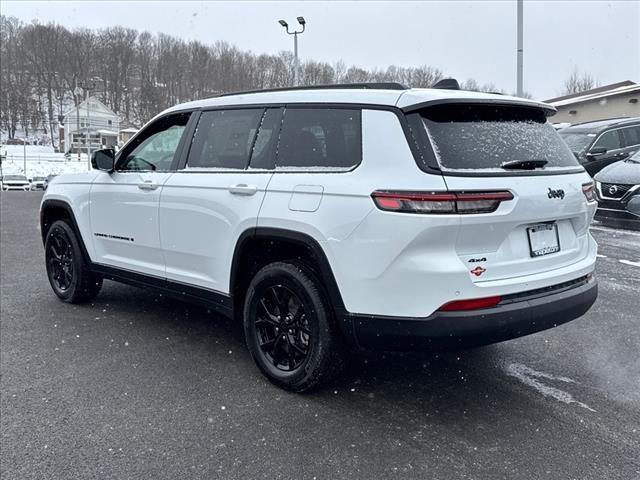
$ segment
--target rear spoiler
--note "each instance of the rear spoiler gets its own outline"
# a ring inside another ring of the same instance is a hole
[[[553,115],[557,112],[556,108],[549,104],[532,100],[505,97],[491,98],[469,98],[460,97],[456,98],[443,98],[430,100],[400,107],[403,112],[408,113],[415,112],[434,105],[451,104],[478,104],[502,106],[511,106],[540,109],[544,111],[545,115],[549,117]]]

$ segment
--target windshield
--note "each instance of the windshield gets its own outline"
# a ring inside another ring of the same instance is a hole
[[[592,133],[578,132],[559,132],[560,135],[565,142],[567,144],[571,151],[575,152],[580,153],[586,150],[586,149],[593,140],[596,134]]]
[[[26,177],[25,176],[17,175],[7,175],[3,177],[4,182],[5,181],[27,181]]]
[[[444,169],[469,170],[500,169],[503,164],[510,162],[545,161],[544,169],[556,168],[579,167],[578,162],[556,131],[546,120],[544,113],[537,109],[511,106],[507,107],[483,105],[442,105],[425,109],[421,114],[440,167]]]

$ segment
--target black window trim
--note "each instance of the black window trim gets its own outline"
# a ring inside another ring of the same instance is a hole
[[[190,109],[180,110],[181,111],[170,112],[154,119],[147,124],[133,136],[129,140],[116,154],[114,165],[114,172],[123,174],[134,173],[161,173],[174,172],[177,165],[182,157],[185,144],[189,134],[190,128],[193,122],[196,111]],[[177,147],[171,164],[168,169],[160,170],[122,170],[118,168],[124,155],[127,155],[148,137],[146,137],[139,143],[135,143],[143,136],[154,126],[170,117],[182,114],[189,114],[190,116]]]
[[[619,147],[611,150],[607,150],[607,153],[611,151],[617,150],[625,148],[624,143],[626,142],[624,135],[621,131],[623,127],[617,127],[615,128],[607,129],[600,132],[597,135],[587,150],[588,153],[596,144],[602,136],[608,133],[613,132],[617,132],[618,139],[620,143]]]
[[[282,102],[216,105],[194,108],[178,108],[167,113],[166,115],[172,115],[182,113],[192,113],[183,139],[192,138],[201,112],[213,110],[255,108],[285,108],[287,105],[293,107],[347,108],[365,110],[389,111],[397,117],[415,161],[419,169],[428,174],[455,177],[459,176],[464,177],[474,176],[479,177],[508,177],[531,176],[566,175],[586,172],[582,165],[571,170],[561,171],[510,171],[502,173],[496,172],[443,172],[437,168],[430,167],[420,160],[422,155],[417,145],[415,137],[412,133],[407,117],[409,113],[429,105],[447,102],[445,100],[426,102],[415,108],[402,108],[395,106],[369,103],[329,102],[304,102],[286,103]],[[210,172],[188,172],[183,169],[189,149],[183,148],[180,156],[171,167],[171,171],[177,173],[237,173],[237,170]],[[255,174],[274,173],[276,170],[258,169],[249,169],[241,171],[246,174]],[[146,129],[146,126],[132,137],[127,144]],[[431,147],[424,153],[434,155]],[[492,102],[512,105],[512,102]],[[298,172],[278,171],[282,174]],[[330,173],[325,171],[320,173]]]
[[[626,126],[620,127],[620,132],[622,136],[624,143],[624,148],[639,146],[640,144],[640,143],[633,144],[629,143],[628,144],[628,139],[627,134],[623,131],[630,129],[637,129],[638,131],[638,136],[640,139],[640,124],[634,125],[632,125],[634,124]]]
[[[184,132],[188,135],[185,138],[185,147],[179,160],[173,167],[175,173],[194,174],[213,174],[246,173],[273,173],[273,170],[261,169],[250,170],[250,164],[253,153],[253,147],[257,138],[260,128],[256,129],[252,142],[252,146],[249,158],[243,169],[208,169],[190,170],[186,168],[200,118],[203,113],[222,110],[226,111],[246,109],[253,110],[263,110],[258,127],[261,126],[267,111],[270,107],[267,105],[250,105],[242,106],[207,108],[197,109],[189,120],[193,120],[193,124],[191,129]],[[188,145],[186,139],[189,138]]]
[[[362,164],[364,150],[363,139],[362,111],[367,108],[362,105],[358,104],[338,103],[340,104],[318,103],[289,103],[284,105],[281,120],[280,129],[278,133],[278,140],[274,160],[275,169],[269,171],[279,174],[344,174],[351,173]],[[303,169],[305,168],[297,169],[294,167],[286,167],[286,170],[280,169],[275,164],[277,161],[277,156],[282,130],[287,109],[310,109],[333,110],[339,109],[350,110],[356,110],[360,112],[360,157],[357,163],[348,169],[343,168],[323,167],[317,170]]]
[[[207,107],[195,110],[192,116],[193,124],[191,129],[186,132],[189,143],[185,147],[179,160],[176,164],[172,166],[174,172],[184,174],[228,174],[232,173],[255,174],[273,173],[274,169],[251,169],[250,165],[251,159],[250,157],[248,166],[244,169],[231,169],[225,170],[221,169],[215,170],[189,170],[185,168],[191,148],[192,143],[200,116],[203,113],[211,111],[224,110],[254,109],[264,109],[262,121],[268,109],[278,109],[282,110],[283,105],[279,104],[254,104],[250,105],[236,105]]]

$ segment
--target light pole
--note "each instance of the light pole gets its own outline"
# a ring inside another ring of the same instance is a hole
[[[305,30],[306,22],[303,16],[298,16],[297,19],[298,23],[303,27],[300,31],[295,30],[290,32],[288,23],[283,20],[279,20],[279,24],[286,29],[287,34],[294,36],[294,77],[293,82],[295,87],[299,85],[299,70],[298,47],[298,34],[302,34]]]
[[[517,83],[516,96],[521,97],[523,96],[523,0],[517,0]]]

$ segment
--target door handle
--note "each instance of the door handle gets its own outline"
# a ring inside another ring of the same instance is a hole
[[[257,191],[257,187],[255,185],[239,184],[234,184],[229,187],[229,191],[231,194],[240,195],[250,196],[254,195]]]
[[[156,183],[154,183],[150,180],[138,184],[138,188],[142,190],[149,190],[149,191],[157,189],[160,185]]]

